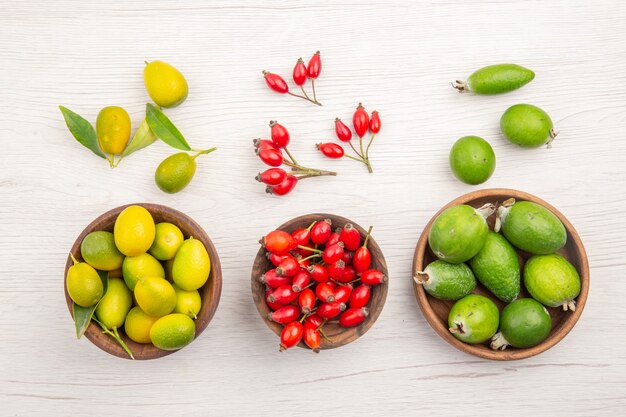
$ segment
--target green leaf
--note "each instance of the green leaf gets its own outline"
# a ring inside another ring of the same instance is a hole
[[[181,133],[176,127],[162,111],[150,103],[147,103],[146,108],[146,119],[150,128],[154,134],[170,146],[181,150],[190,151],[191,148]]]
[[[122,154],[122,157],[126,157],[134,152],[139,150],[148,146],[157,140],[157,136],[153,133],[146,119],[144,119],[138,128],[127,146]]]
[[[80,339],[83,335],[87,329],[90,323],[98,304],[97,302],[94,306],[88,307],[82,307],[73,302],[73,313],[75,324],[77,338]],[[103,284],[103,294],[107,294],[106,293],[108,286],[108,272],[97,270],[98,273]]]
[[[101,151],[98,144],[96,132],[91,123],[76,113],[63,106],[59,106],[68,128],[76,140],[95,154],[100,157],[106,159],[106,155]]]

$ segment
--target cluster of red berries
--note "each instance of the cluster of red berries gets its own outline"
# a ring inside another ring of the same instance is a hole
[[[369,173],[373,172],[369,158],[369,150],[375,137],[379,132],[381,128],[381,121],[379,113],[374,110],[370,116],[360,102],[353,115],[353,124],[354,130],[359,138],[359,147],[360,151],[356,149],[352,143],[352,132],[350,128],[338,118],[335,119],[335,132],[338,139],[343,142],[348,143],[357,156],[346,155],[343,147],[335,143],[321,143],[316,146],[326,157],[338,159],[344,156],[362,163],[367,166]],[[364,147],[363,138],[370,131],[371,136],[366,148]]]
[[[289,87],[284,78],[277,74],[267,71],[263,71],[263,73],[266,83],[270,89],[281,94],[286,94],[306,100],[321,107],[321,103],[317,99],[315,89],[315,81],[319,76],[321,72],[322,64],[319,50],[311,58],[306,66],[302,58],[298,59],[292,73],[293,82],[301,89],[303,95],[299,95],[289,91]],[[304,88],[307,79],[311,80],[313,99],[307,94]]]
[[[266,190],[267,193],[278,195],[284,195],[292,191],[300,180],[313,177],[327,175],[336,175],[335,172],[309,168],[299,164],[287,148],[290,141],[290,136],[288,130],[282,125],[274,121],[270,121],[269,125],[271,130],[270,134],[271,140],[258,138],[253,141],[256,153],[262,162],[272,167],[260,173],[255,177],[257,181],[261,182],[267,185]],[[281,168],[282,165],[289,167],[290,171],[288,172]]]
[[[322,329],[328,320],[337,320],[341,327],[354,327],[362,323],[369,313],[367,306],[369,302],[371,287],[385,282],[387,278],[380,270],[370,268],[372,257],[367,246],[372,227],[362,242],[360,232],[350,223],[332,232],[332,222],[327,219],[312,223],[308,228],[300,228],[291,233],[279,230],[272,231],[265,236],[262,242],[267,252],[267,257],[275,267],[265,272],[258,280],[266,286],[266,302],[271,311],[268,315],[268,319],[284,326],[280,336],[280,351],[290,348],[302,341],[315,352],[319,352],[322,336],[328,340]]]

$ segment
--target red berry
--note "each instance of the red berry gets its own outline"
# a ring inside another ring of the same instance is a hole
[[[336,159],[340,158],[344,156],[344,149],[339,145],[335,143],[322,143],[316,145],[319,150],[328,158]]]
[[[293,321],[285,326],[282,331],[280,337],[280,344],[279,351],[283,351],[296,345],[301,341],[303,334],[303,325],[298,321]]]
[[[343,311],[347,308],[345,304],[334,301],[335,302],[323,303],[317,308],[316,313],[319,316],[325,319],[331,319],[338,316]]]
[[[284,305],[280,303],[267,301],[267,297],[270,295],[273,290],[272,289],[268,287],[266,290],[265,296],[266,298],[266,302],[269,308],[274,311],[282,307]]]
[[[315,293],[320,300],[325,303],[329,303],[335,301],[335,297],[334,290],[333,286],[328,283],[321,283],[316,286]]]
[[[314,265],[311,265],[308,269],[308,271],[311,275],[311,279],[316,282],[321,283],[329,281],[330,277],[329,276],[328,270],[323,266],[318,264]]]
[[[386,281],[387,277],[380,271],[375,269],[369,269],[371,270],[364,271],[361,275],[361,283],[372,286],[378,285]]]
[[[308,271],[304,269],[300,269],[300,270],[293,278],[292,283],[292,287],[293,291],[298,292],[303,291],[304,288],[310,283],[311,279],[311,275]]]
[[[361,242],[361,236],[359,232],[351,223],[346,223],[340,233],[340,239],[344,244],[345,249],[352,251],[355,251],[360,246]]]
[[[353,288],[351,284],[347,284],[345,285],[340,285],[335,289],[334,294],[335,301],[339,302],[340,303],[347,303],[350,299]]]
[[[348,283],[355,280],[356,278],[356,273],[353,267],[349,265],[345,265],[343,274],[340,278],[336,279],[337,282],[342,283]]]
[[[271,129],[271,138],[276,147],[280,148],[284,148],[289,145],[290,136],[288,130],[284,126],[280,124],[275,121],[270,121],[269,125]]]
[[[302,229],[297,229],[296,231],[292,232],[292,236],[297,243],[298,245],[305,246],[309,243],[310,237],[310,230],[305,228],[300,228]]]
[[[335,129],[336,135],[338,139],[344,142],[349,142],[352,138],[352,132],[349,127],[338,118],[336,118],[335,121]]]
[[[342,327],[352,327],[357,326],[363,322],[365,318],[369,315],[369,309],[366,307],[362,307],[360,308],[350,308],[344,311],[340,317],[339,322]]]
[[[318,78],[321,72],[322,63],[321,62],[320,52],[318,50],[311,58],[308,63],[307,68],[307,73],[308,77],[314,79]]]
[[[315,294],[310,288],[306,288],[299,293],[298,304],[303,314],[309,314],[314,307],[317,299]]]
[[[317,328],[319,328],[323,323],[323,319],[319,316],[316,314],[315,314],[308,316],[305,320],[304,325],[310,324],[313,325]]]
[[[278,287],[269,294],[266,299],[269,302],[273,303],[288,304],[294,301],[298,298],[299,294],[293,291],[291,284],[287,284]]]
[[[285,259],[292,257],[294,256],[290,254],[289,253],[281,255],[274,254],[270,252],[267,252],[266,255],[268,259],[275,266],[279,266],[281,262]]]
[[[261,150],[268,149],[278,150],[278,149],[271,140],[257,138],[253,140],[253,143],[258,154]]]
[[[284,231],[280,230],[275,230],[268,233],[263,239],[263,244],[266,250],[272,253],[279,255],[284,255],[297,247],[297,243],[290,234]]]
[[[323,261],[327,264],[331,264],[343,258],[344,250],[342,241],[331,245],[327,244],[322,254]]]
[[[274,311],[269,313],[268,314],[267,319],[271,321],[282,324],[287,324],[295,320],[297,320],[300,315],[300,309],[298,306],[290,305],[286,305]]]
[[[369,124],[369,130],[374,134],[380,133],[379,132],[381,128],[381,120],[378,112],[377,111],[373,111],[371,115],[370,121]]]
[[[282,196],[287,194],[293,190],[297,184],[298,180],[295,176],[291,175],[287,175],[284,181],[277,185],[273,186],[266,186],[266,193]]]
[[[259,281],[272,288],[277,288],[283,285],[286,285],[291,283],[290,277],[276,275],[276,269],[271,269],[266,271],[263,275],[259,277]]]
[[[257,154],[262,161],[264,163],[270,166],[276,167],[280,166],[283,162],[283,156],[281,151],[279,150],[267,148],[267,149],[257,150]]]
[[[355,251],[353,259],[353,266],[356,272],[359,273],[366,271],[370,267],[371,261],[371,256],[370,252],[368,248],[364,246],[362,246]]]
[[[312,227],[311,232],[311,239],[313,243],[318,245],[321,244],[325,244],[328,240],[331,234],[331,225],[332,223],[330,219],[324,219],[323,221],[319,221]]]
[[[310,348],[316,353],[319,353],[320,349],[321,339],[320,333],[316,326],[309,324],[304,324],[303,339],[306,345]]]
[[[300,265],[298,261],[292,256],[284,259],[279,265],[276,269],[276,274],[280,276],[292,277],[296,275],[300,270]]]
[[[339,227],[336,231],[332,232],[328,240],[327,240],[325,244],[326,246],[330,246],[335,244],[339,242],[339,233],[341,229]]]
[[[290,90],[286,82],[280,75],[272,73],[267,71],[262,71],[267,85],[274,91],[283,94],[287,93]]]
[[[351,265],[353,260],[354,252],[350,251],[344,249],[344,255],[342,259],[346,265],[346,266]]]
[[[268,185],[277,185],[284,181],[287,175],[287,174],[283,169],[279,168],[270,168],[263,172],[261,172],[254,178],[258,181],[264,183]]]
[[[302,58],[299,58],[293,70],[293,80],[296,85],[301,86],[305,84],[307,77],[307,68]]]
[[[360,102],[353,116],[353,123],[354,129],[360,139],[366,134],[369,129],[369,116]]]
[[[344,276],[345,268],[345,264],[343,260],[339,260],[334,263],[330,265],[327,267],[328,273],[331,279],[341,282]]]
[[[370,286],[366,285],[360,285],[352,291],[349,301],[349,306],[352,308],[360,308],[366,306],[370,299],[371,292],[370,290]]]

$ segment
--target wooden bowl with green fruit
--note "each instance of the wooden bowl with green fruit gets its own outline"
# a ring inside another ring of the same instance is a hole
[[[99,348],[119,358],[143,360],[166,356],[184,347],[200,335],[210,322],[218,306],[221,293],[222,277],[219,256],[208,235],[193,219],[178,211],[162,205],[141,203],[118,207],[101,215],[86,227],[74,242],[65,267],[64,290],[68,309],[75,323],[77,337],[84,335]]]
[[[463,195],[444,206],[428,223],[418,241],[413,260],[414,288],[418,304],[429,324],[447,342],[462,351],[482,358],[494,360],[514,360],[527,358],[543,352],[557,344],[570,332],[582,314],[589,292],[589,266],[583,243],[571,223],[555,208],[539,198],[525,192],[508,189],[486,189]]]

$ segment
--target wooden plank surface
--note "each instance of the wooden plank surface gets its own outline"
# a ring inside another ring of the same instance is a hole
[[[125,415],[338,415],[404,416],[409,414],[466,415],[619,415],[626,405],[626,334],[623,330],[626,256],[626,139],[626,3],[618,1],[385,2],[368,0],[340,2],[167,1],[0,1],[0,198],[2,271],[0,293],[0,415]],[[471,133],[490,140],[497,155],[497,170],[485,187],[511,187],[533,193],[558,207],[574,223],[587,247],[591,269],[591,293],[581,321],[561,344],[537,357],[518,362],[494,363],[462,354],[443,342],[420,315],[411,286],[411,259],[419,233],[434,212],[454,197],[478,188],[459,184],[448,171],[447,154],[454,140]],[[134,363],[105,355],[86,340],[76,341],[63,298],[62,276],[65,259],[74,239],[88,222],[112,207],[137,201],[165,204],[188,213],[206,229],[220,253],[224,274],[223,296],[217,314],[203,336],[182,351],[157,361]],[[385,309],[371,331],[351,345],[316,356],[302,349],[279,354],[276,339],[258,316],[250,294],[249,273],[261,234],[293,217],[310,212],[332,212],[375,227],[374,235],[385,254],[391,278]],[[191,87],[187,102],[167,112],[196,148],[219,146],[218,151],[200,160],[196,178],[186,190],[174,196],[160,193],[153,180],[155,166],[173,151],[160,142],[126,160],[114,171],[70,138],[57,107],[60,103],[94,120],[99,109],[107,105],[125,106],[137,127],[148,98],[142,83],[143,60],[164,59],[182,70]],[[252,151],[251,138],[269,135],[268,120],[277,119],[291,130],[294,154],[311,165],[340,171],[339,177],[307,180],[286,198],[271,198],[252,178],[262,167]],[[383,128],[372,150],[374,176],[352,161],[324,160],[313,144],[331,138],[334,117],[348,119],[359,100],[383,116]],[[498,118],[509,105],[527,101],[548,110],[561,133],[552,149],[522,150],[511,145],[499,135]],[[448,83],[483,65],[511,61],[535,69],[537,78],[521,90],[495,98],[457,94]],[[319,48],[325,65],[317,86],[322,108],[268,92],[260,72],[265,68],[288,75],[298,56],[306,58]]]

